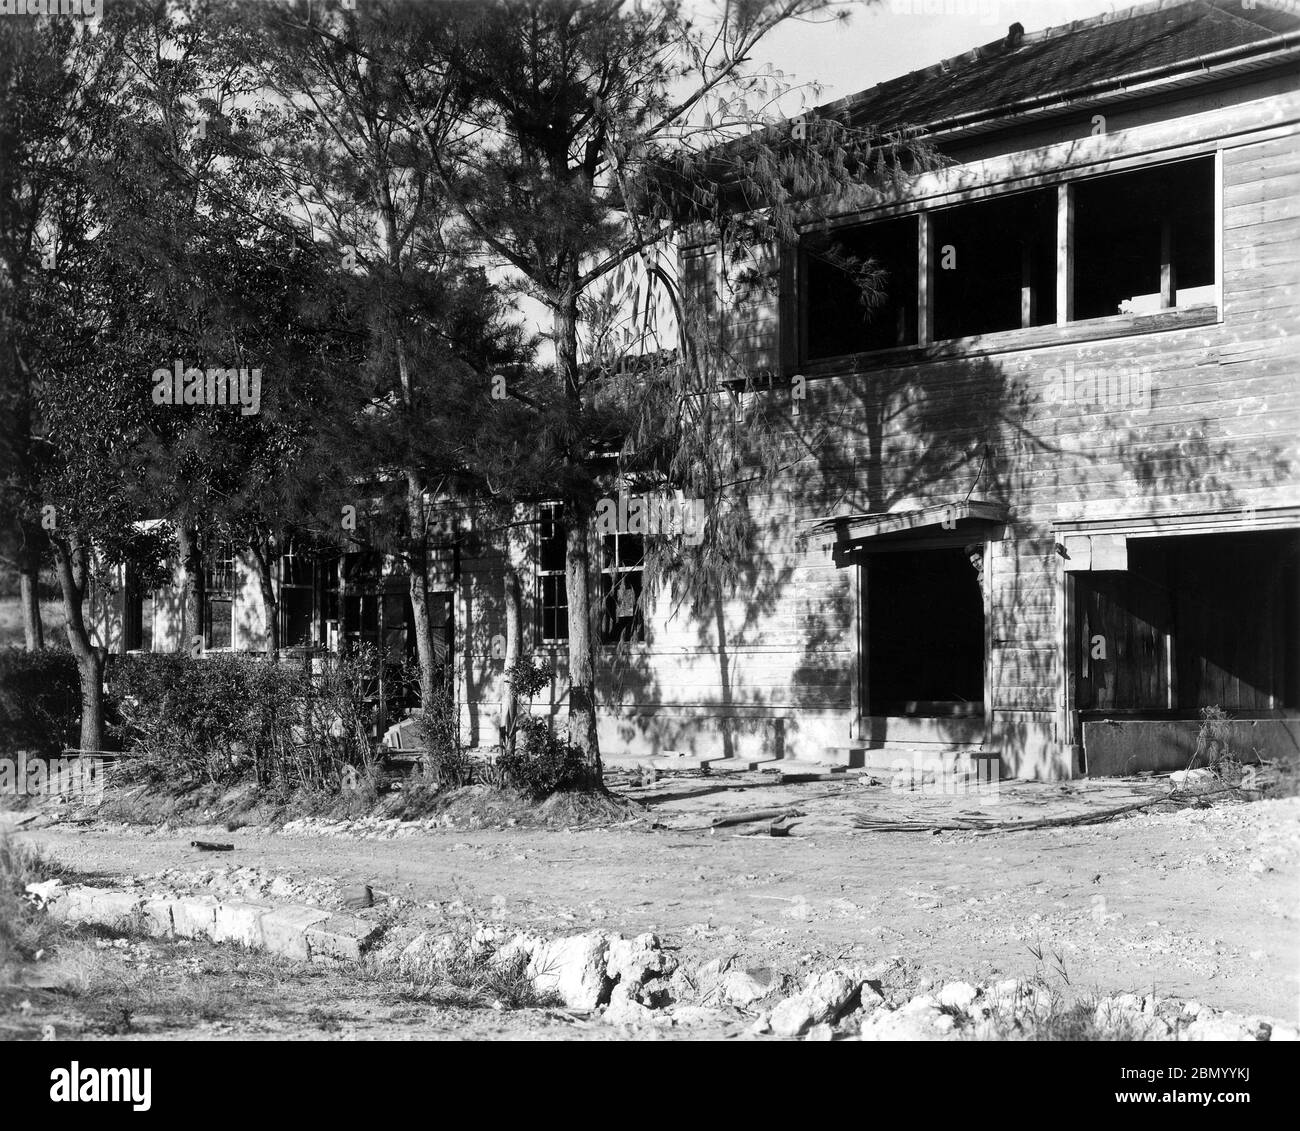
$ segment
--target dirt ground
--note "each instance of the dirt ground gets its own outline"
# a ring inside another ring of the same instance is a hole
[[[795,976],[836,961],[902,956],[926,977],[981,981],[1034,974],[1034,950],[1058,956],[1074,988],[1104,992],[1156,992],[1296,1022],[1298,1009],[1297,920],[1300,908],[1300,798],[1127,815],[1101,824],[1019,831],[875,832],[854,828],[855,815],[938,821],[966,812],[1019,822],[1099,811],[1168,792],[1169,782],[1157,779],[1051,784],[1003,783],[997,798],[940,796],[848,780],[782,786],[760,773],[720,778],[681,776],[620,790],[648,806],[649,818],[620,827],[556,830],[515,827],[464,828],[429,822],[296,820],[280,831],[219,826],[175,829],[32,822],[17,832],[73,869],[115,881],[143,874],[248,868],[296,883],[368,884],[430,922],[454,914],[555,935],[596,928],[633,934],[652,930],[694,964],[721,957]],[[397,1001],[380,1008],[363,987],[320,986],[333,1014],[359,1001],[352,1022],[306,1026],[305,1036],[392,1036],[413,1024],[422,1036],[614,1035],[545,1011],[492,1015]],[[743,828],[709,829],[719,815],[782,805],[800,808],[787,837],[740,835]],[[213,1022],[195,1036],[257,1036],[257,1025]],[[219,856],[191,848],[194,838],[234,842],[236,850]],[[297,1030],[282,1017],[265,1034],[281,1038]],[[419,1020],[390,1015],[415,1009]]]

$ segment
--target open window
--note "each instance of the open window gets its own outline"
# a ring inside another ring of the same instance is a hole
[[[983,559],[983,545],[867,553],[864,557],[866,600],[865,647],[867,712],[874,716],[902,716],[969,718],[983,715],[985,651],[984,608],[979,569]]]
[[[281,646],[285,648],[314,647],[320,640],[319,628],[322,607],[320,563],[310,542],[305,539],[293,539],[280,559],[280,584],[279,588],[280,636]]]
[[[1193,716],[1200,708],[1214,706],[1240,713],[1300,708],[1300,531],[1261,531],[1226,534],[1127,539],[1127,569],[1075,573],[1075,638],[1076,704],[1082,711],[1182,712]]]
[[[991,198],[938,211],[933,215],[930,246],[934,339],[941,340],[1049,324],[1056,321],[1056,227],[1057,197],[1054,189]]]
[[[918,221],[915,215],[872,223],[807,240],[804,247],[804,263],[807,329],[804,354],[809,360],[916,344],[918,328]],[[865,293],[856,268],[864,268],[880,272],[877,286]]]
[[[1215,300],[1214,159],[1208,156],[1152,168],[1082,180],[1073,186],[1074,201],[1073,258],[1075,319],[1085,319],[1125,313],[1145,313]]]
[[[645,552],[644,537],[639,534],[618,532],[602,536],[601,589],[603,608],[601,623],[601,643],[608,644],[644,640],[644,621],[641,601]]]

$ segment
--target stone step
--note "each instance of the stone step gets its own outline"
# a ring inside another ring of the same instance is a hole
[[[863,769],[874,773],[923,772],[942,772],[950,776],[964,774],[971,778],[1000,776],[991,774],[984,764],[991,760],[996,767],[999,763],[998,752],[961,747],[946,748],[941,746],[924,747],[880,744],[826,748],[826,761],[851,769]]]

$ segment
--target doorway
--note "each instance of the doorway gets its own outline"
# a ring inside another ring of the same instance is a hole
[[[976,718],[984,715],[985,667],[985,616],[980,571],[983,558],[983,545],[865,552],[861,566],[864,589],[863,682],[865,714],[880,717]]]

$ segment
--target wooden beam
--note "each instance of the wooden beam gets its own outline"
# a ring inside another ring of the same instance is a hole
[[[1057,185],[1057,237],[1056,260],[1056,321],[1059,326],[1074,320],[1074,258],[1073,254],[1074,198],[1073,186],[1068,182]]]
[[[922,212],[918,214],[917,271],[917,345],[929,345],[933,340],[933,312],[932,301],[933,287],[932,258],[930,249],[932,221],[931,213]]]
[[[1030,241],[1026,238],[1021,244],[1021,328],[1028,328],[1036,325],[1037,307],[1037,290],[1034,275],[1034,266],[1033,249]]]
[[[1177,288],[1174,258],[1175,250],[1175,239],[1172,221],[1167,217],[1163,217],[1161,225],[1160,307],[1165,310],[1176,305],[1177,299]]]

